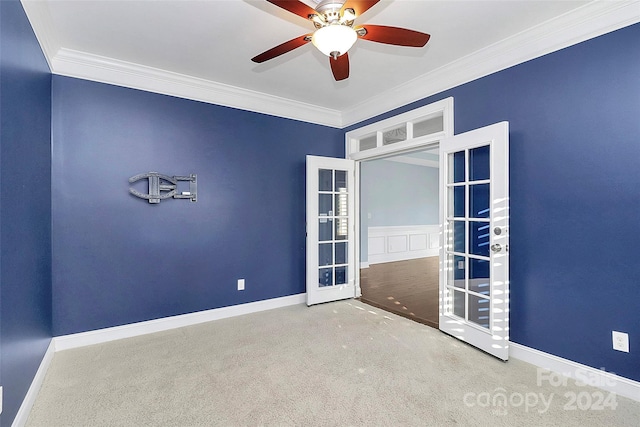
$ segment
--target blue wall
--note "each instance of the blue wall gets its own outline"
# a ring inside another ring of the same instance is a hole
[[[53,76],[53,190],[53,317],[56,336],[305,292],[305,154],[344,157],[343,131],[332,128],[77,79]],[[168,199],[154,206],[129,194],[128,177],[151,170],[170,175],[198,174],[198,202]],[[246,278],[246,291],[236,291],[238,278]]]
[[[505,120],[510,122],[511,266],[511,338],[514,342],[640,381],[640,309],[640,263],[636,259],[640,251],[640,70],[640,24],[636,24],[452,89],[351,127],[355,128],[450,96],[454,97],[456,134]],[[627,332],[630,340],[631,354],[612,350],[611,330]]]
[[[0,379],[4,389],[4,403],[0,423],[7,426],[11,424],[37,370],[52,336],[51,311],[51,155],[50,138],[51,116],[51,74],[20,3],[16,1],[0,1],[0,249]]]

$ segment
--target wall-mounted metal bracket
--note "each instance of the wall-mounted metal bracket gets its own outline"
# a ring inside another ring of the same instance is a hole
[[[138,191],[133,188],[129,188],[131,194],[137,197],[148,200],[152,204],[160,203],[161,200],[170,198],[179,199],[189,199],[193,202],[197,202],[197,175],[193,174],[186,176],[171,176],[165,175],[155,172],[149,172],[130,177],[128,182],[133,183],[143,179],[147,179],[149,188],[148,194],[144,194]],[[189,192],[178,192],[178,181],[189,181]]]

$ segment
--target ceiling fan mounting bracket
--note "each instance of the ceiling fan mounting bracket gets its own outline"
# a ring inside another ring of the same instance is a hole
[[[342,9],[344,2],[333,0],[328,0],[319,4],[314,10],[318,13],[308,15],[308,19],[313,22],[316,29],[319,29],[329,25],[333,25],[337,24],[352,27],[355,17],[355,10],[351,8]]]
[[[322,14],[333,13],[339,13],[343,6],[345,2],[338,0],[326,0],[319,3],[315,8],[316,11]]]

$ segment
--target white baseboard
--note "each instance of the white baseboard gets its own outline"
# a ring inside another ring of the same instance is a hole
[[[360,265],[360,269],[364,269],[369,268],[369,262],[361,262]]]
[[[306,293],[294,295],[182,315],[74,334],[52,338],[29,389],[12,424],[12,427],[21,427],[25,425],[31,409],[34,403],[55,352],[95,344],[198,324],[215,320],[300,304],[306,303]],[[584,365],[515,343],[510,343],[510,357],[524,361],[549,371],[582,381],[595,382],[595,386],[633,400],[640,402],[640,382],[636,381]]]
[[[220,308],[192,313],[114,327],[56,337],[52,338],[38,369],[13,422],[11,427],[21,427],[25,425],[32,407],[35,401],[55,352],[131,337],[178,328],[231,317],[294,305],[306,303],[306,293]]]
[[[306,303],[306,293],[294,295],[232,306],[175,316],[102,329],[56,337],[53,338],[56,352],[79,347],[96,344],[168,330],[231,317],[294,305]]]
[[[21,427],[25,425],[31,410],[45,377],[46,373],[53,358],[55,350],[55,345],[52,338],[38,369],[21,405],[12,424],[12,427]]]
[[[521,360],[557,374],[573,379],[577,382],[589,384],[599,388],[636,401],[640,402],[640,382],[635,381],[609,372],[584,365],[528,347],[515,343],[510,342],[509,356]]]

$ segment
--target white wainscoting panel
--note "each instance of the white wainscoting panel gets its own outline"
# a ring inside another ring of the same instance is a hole
[[[409,235],[401,234],[403,235],[391,235],[387,236],[387,253],[405,253],[409,251],[408,244],[407,245]]]
[[[368,240],[368,256],[371,257],[371,255],[382,255],[386,253],[386,240],[385,236],[376,236],[372,237],[369,233]]]
[[[427,248],[428,234],[414,234],[409,236],[409,250],[411,251],[426,250]]]
[[[394,226],[372,227],[368,227],[368,264],[374,264],[397,261],[427,257],[438,256],[439,252],[439,225],[434,225]]]

